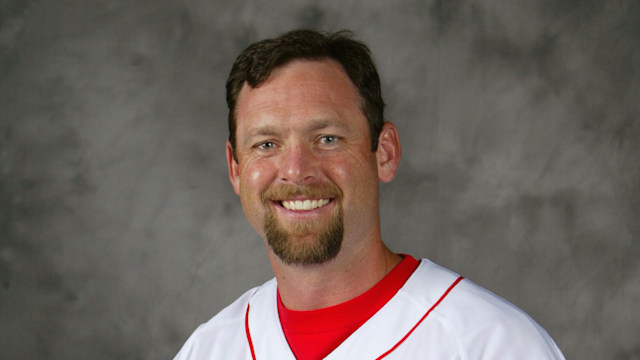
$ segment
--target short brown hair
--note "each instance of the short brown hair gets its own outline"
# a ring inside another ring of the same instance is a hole
[[[236,128],[235,109],[238,96],[245,82],[250,86],[254,88],[265,82],[273,70],[290,62],[297,59],[320,60],[324,58],[330,58],[340,63],[357,89],[362,101],[361,108],[368,121],[371,139],[371,150],[376,152],[378,144],[378,138],[382,128],[384,120],[383,112],[384,104],[381,93],[380,79],[368,47],[362,42],[352,39],[352,32],[344,30],[334,33],[323,33],[311,30],[300,29],[288,32],[276,38],[263,40],[255,43],[246,48],[235,60],[226,84],[226,98],[229,110],[228,120],[229,130],[229,140],[235,155],[235,132]]]

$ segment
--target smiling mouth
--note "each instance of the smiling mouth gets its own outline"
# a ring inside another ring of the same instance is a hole
[[[282,206],[288,210],[297,211],[307,211],[312,210],[326,206],[330,201],[329,199],[316,199],[312,200],[306,199],[308,200],[285,200],[281,201]]]

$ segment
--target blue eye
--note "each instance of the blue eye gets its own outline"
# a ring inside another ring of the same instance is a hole
[[[267,141],[268,142],[264,142],[257,145],[257,149],[258,148],[262,150],[266,150],[271,149],[276,146],[275,145],[273,142]]]
[[[338,140],[337,136],[327,135],[326,136],[322,136],[320,139],[321,142],[325,144],[330,144],[334,143]]]

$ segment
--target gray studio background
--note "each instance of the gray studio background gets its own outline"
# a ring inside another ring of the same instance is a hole
[[[227,135],[224,84],[233,59],[248,43],[297,27],[331,30],[349,28],[371,46],[382,77],[388,119],[399,126],[404,155],[397,179],[382,188],[383,236],[392,250],[427,257],[471,279],[520,306],[549,331],[569,359],[640,359],[640,244],[640,105],[640,2],[633,0],[587,1],[560,0],[480,1],[213,1],[199,0],[45,1],[4,0],[0,6],[0,359],[170,359],[194,329],[249,288],[273,276],[262,243],[247,223],[227,177],[223,146]]]

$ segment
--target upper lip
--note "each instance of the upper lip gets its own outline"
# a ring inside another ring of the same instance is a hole
[[[303,195],[300,195],[289,198],[278,199],[275,201],[289,201],[302,200],[300,201],[308,200],[312,200],[317,199],[315,200],[328,198],[330,197],[323,197],[323,196],[312,198],[308,196]]]

